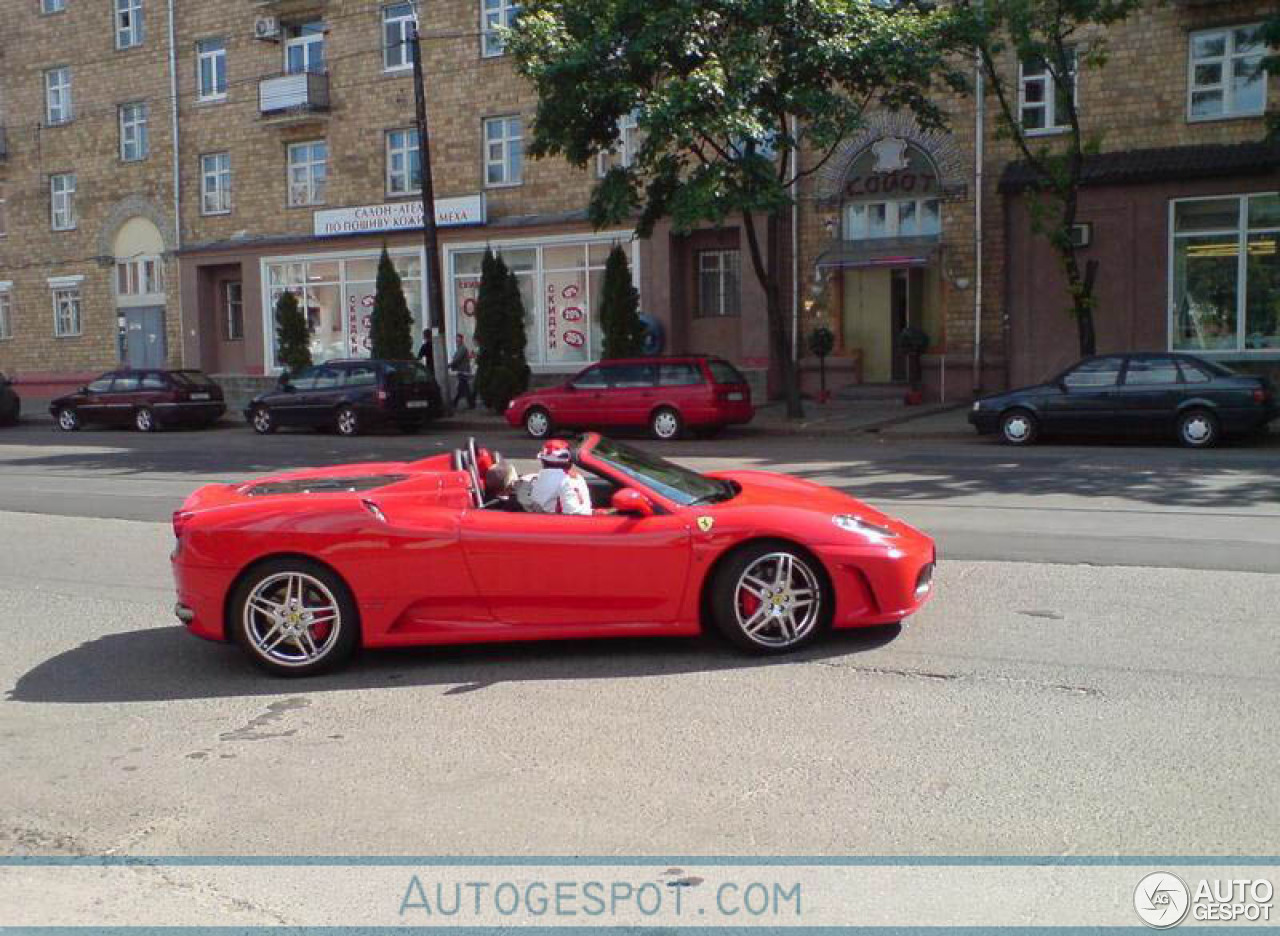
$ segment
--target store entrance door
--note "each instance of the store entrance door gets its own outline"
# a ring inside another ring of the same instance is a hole
[[[893,381],[900,382],[910,380],[908,356],[902,346],[902,331],[908,327],[921,328],[923,324],[923,301],[925,290],[924,269],[919,267],[893,268],[890,293],[891,375]]]
[[[165,311],[164,306],[154,307],[127,308],[121,310],[124,320],[122,359],[127,366],[139,369],[164,368],[167,355],[164,323]]]

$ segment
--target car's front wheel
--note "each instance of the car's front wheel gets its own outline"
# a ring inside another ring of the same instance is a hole
[[[664,441],[678,439],[683,430],[683,423],[679,414],[675,409],[668,407],[662,407],[655,411],[650,417],[650,430],[654,438]]]
[[[1216,444],[1219,437],[1219,427],[1217,418],[1208,410],[1196,407],[1180,415],[1177,425],[1178,440],[1182,445],[1192,448],[1207,448]]]
[[[329,569],[304,559],[281,559],[261,564],[238,584],[230,604],[230,631],[256,664],[271,672],[283,676],[309,676],[333,669],[348,660],[358,647],[359,627],[355,602],[345,584]]]
[[[1000,426],[1001,438],[1006,444],[1020,446],[1032,444],[1036,440],[1038,433],[1038,424],[1035,416],[1026,409],[1014,409],[1002,415]]]
[[[137,430],[141,432],[155,432],[157,425],[153,412],[149,408],[143,407],[135,411],[134,423]]]
[[[75,431],[79,429],[81,424],[80,419],[76,410],[70,407],[64,407],[58,410],[56,418],[57,424],[60,429],[64,431]]]
[[[524,419],[524,427],[531,438],[542,439],[547,437],[552,433],[553,425],[549,412],[540,407],[531,407],[526,413]]]
[[[254,431],[260,434],[270,434],[276,431],[276,424],[273,416],[270,410],[264,406],[256,406],[252,412],[251,421]]]
[[[714,623],[725,637],[740,648],[759,653],[777,653],[795,650],[812,642],[830,625],[833,613],[833,601],[824,571],[812,558],[787,543],[760,543],[743,549],[725,561],[717,572],[712,586],[710,610]]]

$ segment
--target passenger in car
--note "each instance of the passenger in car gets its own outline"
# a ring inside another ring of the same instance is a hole
[[[571,515],[592,515],[592,507],[590,493],[586,480],[572,463],[572,453],[568,443],[563,440],[549,440],[538,454],[541,469],[531,485],[531,505],[534,512]]]
[[[518,479],[518,475],[513,465],[505,461],[498,461],[489,468],[485,476],[485,509],[509,512],[523,512],[523,508],[517,499],[515,490]]]

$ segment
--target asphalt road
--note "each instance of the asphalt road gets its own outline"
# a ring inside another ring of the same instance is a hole
[[[258,439],[240,429],[143,437],[127,432],[58,433],[27,425],[0,435],[0,614],[4,652],[0,656],[0,851],[87,854],[1091,854],[1276,854],[1280,814],[1273,776],[1280,748],[1271,717],[1280,687],[1273,625],[1280,598],[1280,479],[1274,452],[1240,448],[1197,454],[1164,447],[1046,447],[1019,454],[974,439],[944,443],[737,436],[667,448],[693,465],[776,467],[839,485],[937,534],[943,551],[936,599],[903,629],[838,635],[795,657],[765,660],[737,656],[713,638],[364,653],[348,671],[318,680],[282,681],[261,676],[232,648],[194,641],[171,622],[167,514],[196,485],[294,465],[425,454],[457,443],[445,435],[345,440],[305,433]],[[490,445],[528,456],[532,443],[504,432]]]

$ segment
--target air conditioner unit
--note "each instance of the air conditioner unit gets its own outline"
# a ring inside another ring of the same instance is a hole
[[[274,16],[260,16],[255,19],[253,35],[255,39],[269,41],[278,41],[280,37],[280,27],[279,20]]]
[[[1089,222],[1073,224],[1071,232],[1071,241],[1074,247],[1079,248],[1086,248],[1090,246],[1092,242],[1092,237],[1093,225]]]

